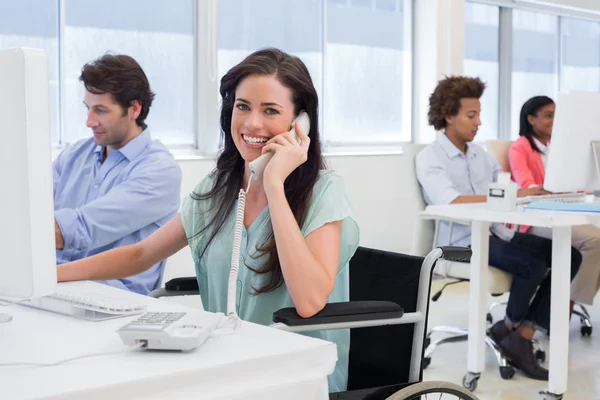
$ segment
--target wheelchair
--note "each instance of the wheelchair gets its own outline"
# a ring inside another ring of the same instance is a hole
[[[453,261],[469,262],[471,255],[470,248],[450,247],[440,247],[433,250],[424,258],[368,248],[359,247],[350,262],[350,301],[342,303],[328,303],[322,311],[310,318],[299,317],[294,308],[279,309],[273,315],[273,328],[294,332],[334,329],[350,329],[350,347],[347,392],[329,393],[329,400],[376,400],[383,399],[398,400],[425,399],[428,394],[435,394],[436,399],[452,399],[479,400],[474,394],[460,386],[449,382],[422,381],[423,371],[424,344],[426,336],[432,273],[437,260],[441,258]],[[198,285],[195,277],[171,279],[164,287],[149,293],[151,297],[198,295]]]

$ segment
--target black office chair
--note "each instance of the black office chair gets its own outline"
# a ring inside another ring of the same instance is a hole
[[[435,249],[424,258],[359,247],[350,262],[350,302],[327,304],[324,309],[311,318],[300,318],[294,308],[280,309],[273,314],[274,327],[294,332],[315,330],[314,326],[318,324],[318,330],[352,328],[349,358],[348,391],[330,394],[330,400],[417,399],[426,394],[449,394],[465,400],[478,399],[473,394],[460,386],[445,382],[422,382],[422,363],[424,351],[423,345],[426,333],[432,271],[438,258],[461,261],[469,261],[471,254],[471,249],[446,247]],[[151,293],[152,297],[189,295],[198,293],[196,278],[176,278],[166,283],[165,288]]]

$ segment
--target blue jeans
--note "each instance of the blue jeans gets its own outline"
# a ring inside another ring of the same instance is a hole
[[[489,265],[514,275],[506,312],[506,322],[516,328],[521,323],[533,326],[545,333],[549,330],[550,322],[551,276],[550,272],[552,255],[552,240],[532,235],[517,232],[512,240],[508,242],[492,235],[489,242]],[[582,262],[582,254],[572,246],[571,257],[571,280],[574,278]]]

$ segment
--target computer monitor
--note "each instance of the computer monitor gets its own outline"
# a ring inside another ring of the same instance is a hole
[[[600,155],[596,150],[600,150],[600,92],[560,92],[556,100],[556,110],[547,167],[544,183],[544,188],[553,192],[600,191],[600,178],[596,154]]]
[[[49,98],[49,81],[47,56],[43,50],[24,48],[0,49],[0,129],[2,133],[0,145],[0,226],[0,253],[2,257],[0,264],[0,296],[17,300],[47,295],[55,291],[57,282],[54,225],[53,187]],[[6,314],[0,316],[0,322],[7,322],[11,318]]]

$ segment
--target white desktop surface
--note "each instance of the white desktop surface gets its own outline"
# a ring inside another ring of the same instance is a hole
[[[51,367],[8,366],[0,368],[0,399],[58,398],[65,399],[146,398],[259,399],[327,399],[327,375],[333,371],[337,357],[336,344],[251,323],[245,321],[237,333],[210,337],[198,348],[189,353],[136,350],[128,354],[86,358]],[[85,354],[118,351],[126,348],[115,330],[138,316],[98,322],[92,322],[13,304],[0,310],[13,316],[12,322],[0,324],[0,363],[21,362],[53,362]],[[71,282],[59,286],[116,295],[147,304],[149,311],[163,311],[196,310],[174,303],[142,296],[92,282]]]
[[[486,203],[472,203],[429,206],[421,213],[421,217],[457,221],[470,224],[472,229],[471,246],[473,252],[470,265],[470,290],[469,299],[471,306],[469,310],[468,363],[468,371],[472,373],[480,373],[484,370],[485,333],[488,291],[487,276],[489,253],[489,224],[493,222],[545,227],[549,227],[553,229],[551,284],[551,298],[550,351],[548,391],[554,394],[564,394],[567,389],[569,328],[568,306],[570,297],[570,273],[569,268],[571,256],[571,228],[574,226],[597,223],[600,219],[600,213],[559,212],[543,210],[525,211],[521,208],[514,211],[503,212],[490,209]]]
[[[534,226],[552,227],[559,226],[572,226],[583,225],[592,223],[596,220],[600,221],[600,214],[596,213],[572,212],[562,212],[543,210],[531,210],[525,211],[522,206],[515,210],[510,212],[500,211],[496,211],[489,208],[486,203],[472,203],[468,204],[435,205],[427,206],[424,216],[446,218],[469,221],[480,221],[506,223]]]

